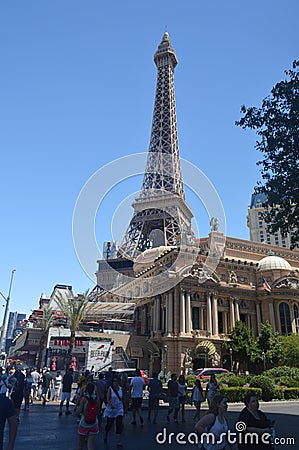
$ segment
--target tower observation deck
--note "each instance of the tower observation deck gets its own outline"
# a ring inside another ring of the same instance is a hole
[[[178,62],[177,56],[171,44],[168,33],[166,32],[154,56],[154,61],[158,69],[152,126],[146,166],[141,189],[139,195],[133,203],[134,213],[118,251],[118,256],[130,259],[134,259],[142,252],[148,249],[160,246],[175,246],[192,242],[193,236],[191,221],[193,214],[186,202],[181,172],[179,151],[174,88],[174,70]]]

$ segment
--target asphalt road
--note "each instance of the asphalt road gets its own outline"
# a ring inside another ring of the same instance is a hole
[[[15,446],[15,450],[77,450],[77,418],[75,414],[58,417],[58,404],[50,403],[43,407],[39,402],[30,407],[30,412],[21,411],[19,428]],[[194,424],[192,418],[195,410],[188,405],[186,413],[186,422],[182,423],[180,415],[178,424],[172,421],[167,424],[166,419],[167,406],[160,408],[158,424],[155,425],[147,422],[147,410],[143,411],[144,425],[131,425],[131,413],[125,418],[123,436],[123,448],[133,450],[149,450],[162,448],[181,449],[185,447],[198,449],[198,447],[189,443],[183,444],[176,441],[178,433],[184,433],[185,439],[181,434],[180,441],[188,440],[188,434],[194,432]],[[288,446],[285,440],[283,445],[276,445],[275,449],[279,450],[283,448],[299,449],[299,402],[295,401],[285,402],[261,403],[260,407],[270,419],[275,420],[276,436],[280,439],[292,438],[296,441]],[[108,450],[116,448],[114,431],[110,433],[107,445],[103,441],[103,425],[101,425],[100,433],[96,439],[95,449],[101,449]],[[227,417],[231,431],[235,431],[235,424],[239,413],[242,408],[241,404],[229,405]],[[157,443],[157,435],[161,443]]]

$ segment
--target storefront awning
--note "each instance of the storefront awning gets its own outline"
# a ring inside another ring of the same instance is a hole
[[[195,354],[205,354],[207,351],[208,356],[211,356],[215,354],[216,352],[216,348],[214,344],[212,342],[208,341],[202,341],[196,346],[195,350]]]

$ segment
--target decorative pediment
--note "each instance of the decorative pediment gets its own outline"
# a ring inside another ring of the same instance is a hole
[[[220,283],[220,278],[217,274],[216,272],[210,273],[208,269],[208,267],[203,266],[203,265],[196,262],[196,263],[183,268],[179,275],[184,278],[189,277],[196,279],[201,283],[202,283],[209,280],[209,281],[213,281],[215,283]]]
[[[292,276],[283,277],[277,280],[273,283],[273,288],[282,288],[295,289],[299,289],[299,278],[296,276],[294,276],[290,275]]]

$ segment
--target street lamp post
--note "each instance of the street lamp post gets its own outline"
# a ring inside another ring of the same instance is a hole
[[[6,331],[8,319],[9,307],[10,296],[14,274],[16,270],[14,269],[13,268],[11,275],[10,283],[9,288],[8,295],[6,298],[2,292],[0,292],[0,294],[4,299],[6,303],[5,304],[5,309],[2,326],[0,341],[0,349],[1,351],[5,351],[6,336]]]
[[[266,369],[266,362],[265,357],[265,353],[264,350],[262,353],[263,367],[264,372]]]
[[[164,381],[166,381],[167,365],[167,357],[168,347],[165,343],[165,345],[163,345],[163,349],[164,353],[163,357],[164,367]]]
[[[204,351],[205,361],[205,368],[209,367],[207,365],[207,355],[208,351],[207,347],[204,347]]]
[[[233,351],[232,348],[229,348],[230,360],[230,372],[234,371],[233,370],[233,362],[232,355]]]

